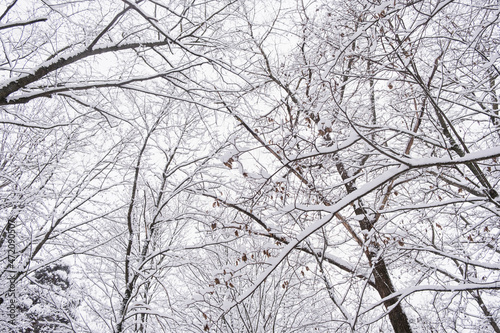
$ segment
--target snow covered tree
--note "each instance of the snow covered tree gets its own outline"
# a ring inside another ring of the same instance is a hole
[[[14,0],[0,6],[0,34],[3,50],[0,56],[0,123],[1,127],[0,196],[2,220],[0,242],[2,257],[0,276],[4,283],[10,276],[6,251],[8,235],[16,231],[16,260],[14,270],[17,293],[28,277],[60,258],[73,257],[78,275],[87,277],[77,282],[90,287],[86,295],[82,288],[82,307],[87,313],[74,330],[156,331],[163,325],[172,325],[186,307],[170,307],[176,318],[172,319],[167,315],[168,300],[164,296],[175,289],[165,289],[165,281],[178,264],[176,248],[183,253],[192,243],[177,243],[206,222],[186,211],[193,194],[185,191],[199,181],[200,171],[208,165],[208,160],[226,140],[215,136],[214,119],[204,119],[207,112],[212,113],[221,107],[212,103],[209,96],[222,72],[230,73],[218,56],[223,43],[221,21],[231,1],[88,1],[78,2],[61,0],[44,2]],[[212,138],[201,152],[198,137]],[[178,281],[186,281],[176,271]]]
[[[16,285],[44,286],[36,277],[51,274],[52,263],[71,256],[83,315],[77,320],[53,318],[77,332],[253,332],[336,331],[397,332],[472,331],[499,332],[499,209],[500,149],[498,89],[499,4],[495,1],[439,0],[218,1],[178,0],[46,1],[14,0],[0,7],[0,140],[1,296],[5,296],[7,277],[14,274]],[[7,243],[15,232],[15,263],[9,267]]]
[[[19,311],[18,322],[19,320],[19,331],[25,333],[74,332],[71,323],[75,318],[75,311],[79,304],[79,300],[77,300],[72,292],[72,283],[69,277],[70,268],[67,264],[57,263],[46,266],[39,270],[37,270],[27,286],[20,294],[18,307]]]
[[[225,162],[239,167],[241,187],[218,201],[235,212],[251,232],[240,236],[272,240],[283,247],[277,253],[270,241],[266,250],[276,254],[251,287],[223,307],[225,317],[248,307],[262,282],[272,277],[279,264],[296,267],[286,280],[312,281],[295,284],[304,297],[313,297],[332,312],[304,311],[310,319],[310,330],[355,330],[409,332],[440,330],[485,330],[499,332],[496,297],[499,284],[498,225],[500,203],[498,197],[499,149],[497,80],[498,4],[494,2],[442,1],[322,1],[316,2],[281,2],[274,7],[248,6],[241,10],[240,51],[248,60],[241,68],[248,83],[246,93],[239,93],[226,101],[227,110],[240,124],[230,157]],[[295,273],[305,264],[316,273],[312,276]],[[305,283],[311,287],[305,292],[301,288]]]

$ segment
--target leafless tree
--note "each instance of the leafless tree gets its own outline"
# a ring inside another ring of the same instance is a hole
[[[498,136],[496,42],[497,5],[486,1],[474,4],[458,1],[434,2],[430,1],[400,2],[331,1],[322,3],[282,2],[263,16],[258,16],[257,7],[241,10],[243,44],[238,50],[250,60],[242,68],[249,82],[246,94],[239,94],[224,105],[239,124],[242,139],[234,142],[233,155],[225,161],[230,166],[237,162],[241,167],[241,190],[221,202],[252,221],[252,234],[277,240],[285,246],[255,280],[254,285],[223,309],[226,314],[249,302],[260,284],[293,253],[299,251],[318,269],[318,281],[309,293],[322,292],[337,315],[317,318],[317,322],[331,321],[329,328],[383,330],[391,328],[396,332],[470,329],[499,331],[494,299],[498,285],[497,228],[498,216]],[[261,164],[260,173],[250,171],[253,166]]]
[[[86,313],[75,321],[72,329],[78,331],[155,331],[178,320],[182,308],[155,299],[176,291],[163,280],[181,268],[174,248],[189,247],[190,242],[180,243],[197,225],[189,223],[191,195],[185,191],[201,180],[199,174],[224,139],[214,138],[204,145],[202,138],[214,135],[213,121],[205,118],[205,112],[218,110],[208,97],[214,87],[211,82],[230,69],[218,60],[220,21],[231,2],[211,1],[110,1],[106,2],[42,1],[13,1],[0,8],[0,34],[3,50],[1,58],[0,121],[2,127],[1,186],[1,213],[6,222],[2,226],[2,284],[13,269],[8,266],[7,239],[15,229],[16,241],[15,281],[19,288],[30,274],[50,263],[65,258],[73,263],[72,270],[91,291],[81,290]],[[2,294],[6,293],[9,284],[3,284]],[[171,318],[166,308],[170,308],[175,318]]]

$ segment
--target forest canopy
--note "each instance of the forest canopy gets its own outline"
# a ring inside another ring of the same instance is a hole
[[[0,325],[6,332],[113,333],[142,332],[500,332],[500,162],[499,76],[500,72],[500,3],[489,0],[201,0],[118,0],[98,1],[50,0],[10,0],[0,6]]]

